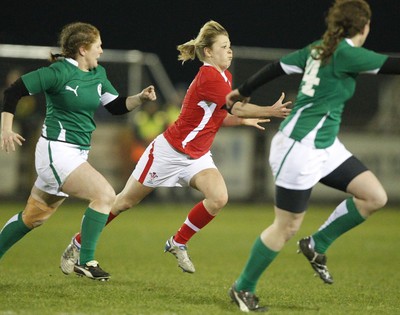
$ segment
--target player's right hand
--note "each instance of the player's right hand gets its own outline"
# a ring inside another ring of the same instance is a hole
[[[17,133],[16,133],[11,130],[6,130],[1,132],[0,138],[1,142],[1,149],[6,151],[8,153],[12,151],[15,151],[15,143],[16,143],[20,146],[22,146],[22,142],[26,140],[22,136]]]

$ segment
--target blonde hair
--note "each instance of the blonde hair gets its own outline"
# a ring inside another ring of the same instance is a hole
[[[91,45],[99,38],[100,34],[99,30],[94,26],[90,24],[81,22],[75,22],[64,26],[59,36],[59,43],[61,50],[61,54],[51,54],[51,60],[54,61],[59,57],[72,58],[76,58],[80,47],[90,48]]]
[[[212,46],[215,42],[218,35],[224,35],[229,36],[225,28],[216,21],[210,20],[202,26],[196,38],[189,41],[183,44],[177,46],[177,50],[181,53],[178,55],[178,59],[183,63],[188,60],[194,60],[196,56],[200,61],[204,61],[204,48]]]
[[[327,28],[322,38],[322,44],[314,47],[316,54],[313,58],[321,60],[323,64],[328,62],[342,38],[350,38],[361,32],[364,28],[366,24],[370,21],[372,13],[369,4],[363,0],[336,0],[328,12],[328,14],[325,20]]]

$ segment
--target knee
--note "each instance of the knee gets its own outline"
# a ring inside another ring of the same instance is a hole
[[[385,190],[382,189],[382,190],[376,192],[368,199],[369,209],[369,214],[371,214],[377,211],[385,206],[388,200],[387,194]]]
[[[221,209],[226,206],[226,205],[228,201],[228,195],[229,194],[225,193],[214,197],[205,199],[204,204],[207,209],[213,215],[214,215],[218,214]]]
[[[215,204],[216,208],[223,209],[221,208],[225,207],[228,202],[228,194],[226,193],[227,194],[222,194],[215,200]]]
[[[128,210],[133,207],[140,203],[141,200],[138,200],[130,198],[127,196],[120,194],[116,197],[116,200],[113,208],[118,211],[121,212]]]
[[[57,210],[57,207],[50,206],[31,197],[29,197],[27,204],[22,214],[22,219],[24,223],[28,228],[32,229],[40,226],[49,219],[52,214]]]
[[[116,198],[116,194],[113,188],[111,186],[99,192],[96,198],[101,204],[108,208],[110,208],[112,207],[114,203]]]
[[[279,237],[283,243],[285,243],[289,241],[298,231],[299,230],[299,226],[296,222],[292,221],[290,222],[286,222],[283,224],[273,224],[274,228],[276,232],[276,235],[280,235],[280,237]]]
[[[378,209],[382,208],[386,205],[388,201],[388,197],[386,192],[384,191],[383,191],[376,200],[375,202],[377,210]]]
[[[285,240],[286,242],[290,240],[293,236],[295,236],[299,229],[299,228],[296,224],[292,223],[293,224],[289,224],[285,227],[284,232],[285,236]]]

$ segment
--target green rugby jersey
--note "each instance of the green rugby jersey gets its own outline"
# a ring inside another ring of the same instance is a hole
[[[21,77],[27,89],[31,95],[44,92],[46,100],[46,115],[42,131],[42,135],[46,138],[51,140],[60,141],[76,144],[82,147],[89,148],[91,140],[91,134],[95,130],[96,125],[93,119],[95,112],[100,105],[105,105],[118,97],[118,93],[107,78],[105,69],[99,65],[90,71],[86,72],[79,69],[75,60],[71,59],[62,59],[50,65],[31,72]]]
[[[299,141],[313,145],[317,148],[325,148],[332,145],[339,131],[342,113],[346,102],[353,96],[356,84],[356,79],[359,73],[377,73],[389,56],[381,54],[360,47],[354,47],[349,39],[343,39],[339,44],[328,64],[322,65],[320,60],[314,60],[311,56],[311,47],[321,43],[318,41],[300,50],[296,51],[281,58],[280,62],[285,74],[304,73],[299,88],[297,98],[291,113],[280,125],[280,130],[289,137]]]

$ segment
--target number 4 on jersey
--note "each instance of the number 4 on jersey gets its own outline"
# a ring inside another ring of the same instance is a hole
[[[314,86],[318,86],[320,82],[320,80],[317,76],[320,66],[321,62],[320,60],[316,60],[310,57],[309,57],[302,80],[304,82],[302,87],[301,89],[302,93],[310,97],[313,97],[315,92]]]

